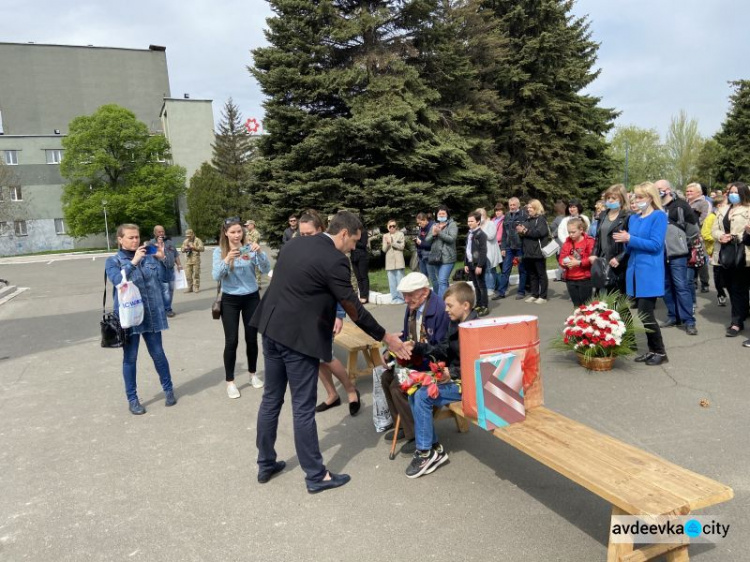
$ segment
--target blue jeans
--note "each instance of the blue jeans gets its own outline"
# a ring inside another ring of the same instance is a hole
[[[148,332],[141,334],[129,335],[123,348],[123,375],[128,402],[137,399],[136,369],[140,338],[143,337],[159,377],[162,388],[166,392],[173,389],[169,365],[163,349],[161,332]]]
[[[487,291],[493,291],[497,289],[496,280],[496,269],[491,267],[487,266],[484,272],[484,276],[486,288]]]
[[[162,296],[163,298],[165,311],[168,312],[172,311],[173,289],[171,282],[161,282],[162,290]]]
[[[435,266],[428,263],[428,257],[426,256],[419,260],[419,266],[420,272],[427,276],[432,286],[433,290],[437,291],[438,285],[438,266]]]
[[[433,406],[440,406],[461,400],[460,387],[453,382],[439,385],[440,395],[435,399],[430,398],[425,387],[422,387],[409,397],[409,401],[411,406],[415,425],[416,450],[427,451],[435,444],[439,442],[433,423]]]
[[[404,276],[404,269],[396,269],[394,270],[388,270],[387,274],[389,285],[390,294],[392,299],[392,303],[397,304],[402,304],[405,302],[401,293],[397,289],[398,285]]]
[[[439,266],[437,266],[438,270],[438,292],[437,290],[438,295],[441,299],[448,288],[450,283],[450,275],[453,270],[455,263],[451,263],[449,264],[442,264]]]
[[[692,286],[689,275],[687,264],[687,257],[670,259],[669,263],[665,266],[665,290],[664,299],[668,312],[668,319],[674,321],[679,321],[686,325],[695,325],[696,321],[692,312],[693,299],[692,294]]]
[[[502,266],[497,292],[502,295],[505,295],[508,288],[510,275],[511,274],[513,259],[515,257],[519,258],[518,270],[519,276],[518,295],[522,296],[525,295],[526,279],[526,271],[522,259],[523,253],[521,249],[508,249],[503,259]]]
[[[256,445],[258,449],[258,463],[260,472],[270,472],[275,465],[277,454],[275,450],[279,418],[288,384],[291,396],[295,447],[300,465],[306,475],[306,482],[318,482],[324,478],[327,471],[320,451],[315,414],[317,395],[319,359],[298,352],[263,335],[263,350],[265,362],[265,382],[263,396],[258,412]]]

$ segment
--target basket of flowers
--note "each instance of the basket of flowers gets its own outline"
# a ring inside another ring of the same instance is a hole
[[[562,333],[553,343],[553,347],[562,351],[574,351],[581,365],[592,371],[604,371],[611,370],[617,357],[630,355],[636,351],[636,333],[644,330],[635,327],[633,315],[629,309],[627,299],[618,293],[612,293],[578,307],[565,321]]]

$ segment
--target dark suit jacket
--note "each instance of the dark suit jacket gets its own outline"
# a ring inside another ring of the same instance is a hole
[[[328,361],[332,359],[332,334],[336,313],[336,302],[340,303],[351,319],[364,331],[378,341],[382,340],[385,331],[361,304],[351,285],[351,271],[347,257],[335,248],[333,241],[325,233],[315,236],[297,237],[290,240],[279,255],[273,274],[273,278],[251,321],[251,325],[257,328],[260,333],[300,353]]]
[[[465,265],[472,269],[477,267],[486,268],[487,264],[487,235],[479,227],[472,238],[472,258],[470,261],[466,260],[466,252],[464,252],[464,256]],[[467,236],[467,247],[468,245],[468,236],[471,236],[471,231]]]
[[[428,299],[423,310],[422,323],[428,338],[428,344],[434,345],[441,341],[446,335],[450,321],[450,319],[445,309],[444,301],[434,291],[430,291]],[[423,371],[428,369],[429,358],[425,355],[418,357],[413,355],[411,361],[407,363],[417,369]],[[401,337],[402,341],[406,341],[410,338],[409,329],[409,320],[410,312],[407,306],[404,317],[403,329]]]

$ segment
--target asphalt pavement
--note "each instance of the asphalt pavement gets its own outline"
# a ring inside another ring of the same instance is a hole
[[[365,405],[358,416],[350,418],[346,404],[316,416],[323,457],[331,471],[350,473],[352,482],[340,489],[309,496],[295,455],[289,401],[282,412],[277,449],[288,468],[266,485],[257,484],[255,434],[257,410],[262,392],[249,386],[243,349],[238,354],[237,378],[243,397],[233,401],[226,397],[222,361],[223,331],[210,315],[213,292],[208,252],[204,259],[202,293],[175,295],[176,314],[163,338],[179,403],[168,410],[147,350],[141,349],[138,379],[140,397],[149,413],[136,417],[128,412],[121,374],[122,351],[98,347],[104,256],[2,261],[0,277],[28,290],[0,307],[0,561],[218,561],[545,560],[604,560],[611,506],[598,497],[474,426],[468,434],[458,434],[451,420],[436,425],[451,460],[432,474],[412,481],[404,475],[409,457],[388,461],[388,446],[372,425],[371,377],[357,380]],[[703,511],[733,525],[729,540],[720,544],[691,546],[693,561],[746,561],[749,546],[750,454],[747,434],[749,393],[747,361],[750,351],[723,334],[730,309],[716,307],[714,293],[698,296],[698,337],[675,328],[663,330],[670,362],[662,367],[648,367],[620,359],[612,372],[587,373],[571,357],[548,348],[571,308],[562,283],[550,283],[550,301],[543,306],[510,299],[492,302],[492,316],[532,313],[540,317],[545,403],[553,410],[733,487],[735,499]],[[367,306],[375,316],[390,331],[400,330],[404,308],[395,305]]]

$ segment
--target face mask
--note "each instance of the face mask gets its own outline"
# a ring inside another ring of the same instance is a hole
[[[639,202],[635,205],[642,211],[645,211],[650,205],[651,204],[647,201],[641,201],[643,202]]]
[[[741,200],[739,194],[735,193],[730,193],[728,197],[729,202],[734,205],[739,204]]]
[[[605,204],[606,208],[612,210],[621,208],[620,207],[620,203],[618,202],[606,202]]]
[[[447,222],[448,218],[446,217],[438,217],[437,220],[439,222],[444,223],[442,222]]]
[[[660,190],[659,189],[659,194],[661,198],[663,198],[667,195],[666,191]]]

